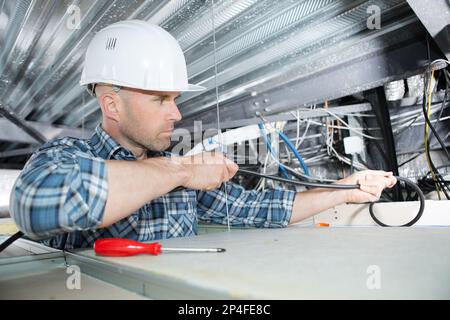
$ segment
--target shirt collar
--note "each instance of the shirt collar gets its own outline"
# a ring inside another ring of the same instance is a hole
[[[128,150],[122,146],[111,137],[101,126],[99,123],[90,139],[90,143],[93,147],[96,153],[102,158],[108,160],[112,159],[131,160],[137,160],[137,158]],[[147,151],[147,157],[170,156],[171,153],[165,152]]]
[[[90,142],[94,149],[97,154],[102,158],[107,160],[114,159],[131,159],[136,160],[136,157],[128,150],[123,147],[110,136],[101,126],[99,123],[96,128],[94,133],[90,139]]]

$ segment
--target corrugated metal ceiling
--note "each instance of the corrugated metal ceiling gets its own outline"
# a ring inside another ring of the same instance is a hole
[[[142,19],[161,25],[178,39],[185,53],[190,82],[208,87],[207,92],[183,94],[179,102],[181,112],[187,120],[197,119],[212,120],[209,110],[215,110],[217,84],[220,104],[228,118],[232,118],[234,104],[242,99],[276,90],[289,90],[290,85],[352,61],[377,54],[389,45],[415,38],[423,28],[405,0],[375,0],[371,1],[353,0],[216,0],[212,8],[210,0],[149,1],[137,0],[94,1],[26,0],[16,1],[0,0],[0,103],[7,105],[22,118],[31,121],[75,127],[93,128],[100,119],[100,111],[95,101],[78,85],[85,49],[96,31],[116,21],[127,19]],[[343,82],[327,84],[340,89],[334,94],[316,94],[312,97],[297,97],[298,103],[310,103],[314,100],[341,96],[385,82],[398,74],[391,72],[368,83],[362,82],[360,87]],[[383,28],[369,31],[366,23],[373,5],[381,10]],[[298,106],[288,99],[277,110],[281,111]],[[80,20],[78,28],[74,27],[78,16]],[[213,34],[217,40],[214,52]]]

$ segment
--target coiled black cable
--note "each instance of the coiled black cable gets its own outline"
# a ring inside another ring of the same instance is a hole
[[[396,176],[395,176],[397,180],[401,181],[408,185],[415,190],[418,196],[420,203],[420,205],[419,210],[417,214],[412,220],[407,223],[403,225],[397,226],[400,227],[408,227],[414,225],[421,217],[423,213],[425,205],[425,197],[423,193],[419,187],[414,183],[408,179]],[[376,217],[373,211],[373,207],[375,204],[375,202],[371,202],[369,206],[369,211],[370,215],[375,222],[379,225],[385,227],[393,227],[382,222],[377,218]]]

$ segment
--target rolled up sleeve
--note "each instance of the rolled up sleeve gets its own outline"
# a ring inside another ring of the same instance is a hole
[[[11,215],[21,231],[33,239],[41,239],[50,237],[61,233],[79,230],[89,230],[94,229],[100,225],[102,220],[108,192],[107,177],[105,160],[91,156],[71,147],[54,147],[34,154],[28,162],[15,183],[10,198],[10,207]]]
[[[227,224],[227,212],[226,203],[228,203],[228,212],[230,221],[230,225],[245,227],[256,227],[273,228],[286,227],[289,223],[292,213],[293,204],[296,192],[289,190],[277,189],[273,189],[260,192],[253,190],[246,190],[242,187],[233,183],[227,183],[227,198],[225,195],[223,187],[212,191],[198,193],[198,214],[199,220],[209,223]]]

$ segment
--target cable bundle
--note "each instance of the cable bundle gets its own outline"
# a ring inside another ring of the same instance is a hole
[[[431,158],[430,151],[430,145],[428,128],[430,128],[432,132],[438,141],[444,153],[449,161],[450,163],[450,155],[442,139],[437,132],[430,120],[431,105],[434,77],[434,72],[439,69],[444,63],[444,68],[442,69],[446,82],[446,86],[441,112],[446,107],[447,94],[450,82],[450,76],[448,71],[445,67],[449,62],[445,60],[439,59],[430,64],[425,73],[424,98],[422,105],[422,111],[425,119],[424,136],[425,151],[427,162],[434,185],[440,199],[441,199],[440,192],[441,190],[449,201],[450,197],[447,191],[450,191],[449,184],[445,181],[443,177],[439,172]],[[422,180],[422,186],[427,187],[424,180]]]

